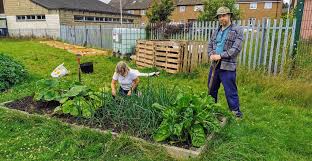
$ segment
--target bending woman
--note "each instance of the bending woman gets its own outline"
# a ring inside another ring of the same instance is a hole
[[[139,83],[139,76],[136,71],[133,70],[129,68],[127,64],[125,62],[121,61],[116,66],[115,72],[112,79],[111,85],[112,91],[112,95],[115,96],[116,96],[116,89],[117,81],[120,85],[119,92],[119,94],[124,96],[126,95],[130,96],[133,92],[136,92],[137,87]]]

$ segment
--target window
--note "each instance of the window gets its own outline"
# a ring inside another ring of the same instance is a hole
[[[120,22],[120,18],[113,18],[113,22]]]
[[[141,15],[145,15],[146,14],[146,10],[141,10],[140,13]]]
[[[46,20],[45,15],[38,15],[37,18],[37,20],[45,20],[45,18]]]
[[[90,16],[86,16],[85,19],[87,21],[94,21],[95,19],[95,17]]]
[[[249,24],[251,27],[254,23],[255,26],[256,22],[256,18],[255,17],[251,17],[249,18],[248,19]]]
[[[74,21],[83,22],[94,22],[98,23],[111,22],[120,22],[120,18],[103,17],[85,16],[75,15],[74,15]],[[123,19],[123,22],[127,23],[131,23],[135,20],[131,19]],[[16,17],[19,18],[23,18],[21,17]]]
[[[250,3],[250,9],[257,9],[257,3]]]
[[[186,8],[186,6],[180,6],[179,9],[180,12],[185,12]]]
[[[105,21],[106,22],[112,22],[112,18],[107,18],[106,16]]]
[[[272,2],[265,2],[264,9],[272,9]]]
[[[95,21],[98,22],[104,22],[104,18],[102,17],[95,17]]]
[[[235,4],[234,7],[237,9],[239,9],[239,4]]]
[[[128,10],[127,12],[130,14],[134,14],[134,10]]]
[[[202,5],[197,5],[195,6],[194,7],[194,11],[203,11],[204,10],[204,6]]]
[[[76,21],[84,21],[84,16],[76,16],[75,14],[74,19]]]
[[[46,19],[45,15],[17,15],[16,17],[16,21],[45,21]]]

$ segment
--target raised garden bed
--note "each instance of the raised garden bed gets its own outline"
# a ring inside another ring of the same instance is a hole
[[[215,132],[214,128],[222,127],[226,124],[226,119],[223,115],[212,115],[204,111],[200,113],[196,114],[196,110],[194,107],[194,117],[188,113],[191,108],[183,108],[189,106],[188,103],[193,99],[195,106],[196,104],[195,100],[201,97],[192,98],[188,96],[178,95],[176,100],[172,91],[170,95],[168,92],[173,90],[169,89],[165,91],[160,88],[158,92],[142,89],[143,95],[139,97],[135,96],[129,97],[118,97],[114,99],[107,93],[103,92],[101,97],[102,103],[91,115],[87,115],[80,111],[80,115],[75,115],[75,111],[68,111],[68,102],[73,102],[78,96],[91,102],[96,98],[88,91],[86,95],[81,94],[85,89],[80,86],[72,86],[64,95],[69,95],[75,93],[75,97],[69,97],[65,102],[63,97],[60,101],[55,101],[52,96],[52,90],[48,88],[48,92],[36,93],[34,97],[30,96],[17,100],[5,103],[1,105],[11,109],[25,112],[29,114],[34,114],[47,117],[52,117],[60,120],[64,122],[75,126],[86,127],[107,133],[107,129],[117,136],[120,133],[128,133],[134,139],[164,147],[172,157],[179,159],[184,159],[198,156],[204,147],[202,143],[212,138]],[[195,127],[201,125],[205,128],[205,125],[209,126],[210,132],[204,134],[198,137],[203,131],[198,131]],[[211,115],[208,119],[212,119],[217,116],[216,122],[211,121],[210,124],[202,124],[200,118],[205,119],[206,114]],[[175,128],[174,132],[170,133],[163,128],[167,126]],[[216,106],[208,102],[209,98],[203,97],[204,101],[196,103],[206,103]],[[168,124],[172,118],[176,118],[174,122],[175,126]],[[60,87],[48,80],[49,85],[54,84],[53,86],[58,88]],[[176,125],[183,123],[181,127],[176,129]],[[177,102],[173,104],[168,105],[168,102]],[[43,101],[42,98],[49,99],[49,101]],[[184,123],[188,126],[184,130]],[[151,104],[157,100],[158,103]],[[163,94],[158,93],[163,90]],[[205,140],[200,140],[203,136]],[[69,107],[76,108],[74,105]],[[189,116],[189,119],[183,119]],[[155,140],[159,142],[155,144]]]

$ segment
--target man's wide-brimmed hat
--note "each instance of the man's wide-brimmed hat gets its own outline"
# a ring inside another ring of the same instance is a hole
[[[218,18],[219,14],[220,15],[228,14],[233,15],[233,14],[228,7],[223,6],[221,7],[217,10],[217,14],[216,14],[215,18]]]

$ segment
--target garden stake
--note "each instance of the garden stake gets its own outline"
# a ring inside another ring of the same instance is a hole
[[[80,62],[81,55],[79,54],[75,55],[77,56],[78,70],[78,78],[80,84],[81,82],[81,75]]]
[[[218,60],[213,66],[213,61],[212,63],[211,67],[212,65],[212,73],[210,79],[210,81],[208,87],[208,96],[210,94],[210,90],[214,79],[215,73],[216,68],[220,62],[220,60]]]

